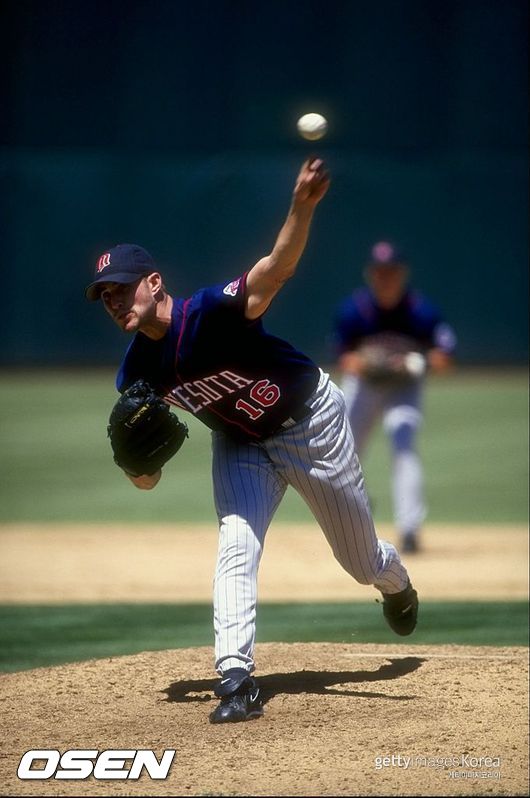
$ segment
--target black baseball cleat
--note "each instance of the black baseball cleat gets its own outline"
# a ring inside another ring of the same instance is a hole
[[[416,590],[412,586],[409,580],[406,588],[402,591],[395,594],[387,594],[383,593],[383,614],[391,629],[397,634],[403,636],[409,635],[414,631],[417,621],[419,603]]]
[[[407,533],[402,536],[401,543],[401,553],[417,553],[419,550],[419,546],[418,535],[415,533]]]
[[[220,682],[215,688],[214,692],[221,700],[219,704],[209,717],[210,723],[233,723],[246,721],[263,715],[263,708],[259,688],[255,679],[251,677],[245,669],[235,668],[227,671]]]

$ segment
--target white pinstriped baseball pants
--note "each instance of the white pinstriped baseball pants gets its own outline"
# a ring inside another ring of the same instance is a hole
[[[214,496],[220,527],[218,556],[214,584],[215,667],[220,674],[233,667],[254,668],[253,654],[255,638],[258,570],[267,529],[288,485],[292,485],[307,503],[323,531],[338,562],[359,583],[374,586],[383,592],[394,593],[406,588],[408,576],[394,545],[377,539],[364,486],[363,474],[354,447],[353,436],[345,412],[344,396],[327,374],[321,373],[319,384],[310,401],[312,415],[290,428],[260,443],[237,443],[218,431],[213,433],[213,474]]]

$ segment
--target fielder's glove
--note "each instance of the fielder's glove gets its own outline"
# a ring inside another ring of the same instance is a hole
[[[181,422],[170,410],[167,404],[156,394],[148,383],[140,379],[131,385],[118,399],[111,412],[107,429],[116,464],[131,476],[153,475],[179,450],[188,434],[187,425]]]
[[[376,345],[368,345],[359,349],[364,362],[363,377],[374,384],[395,385],[420,379],[424,375],[426,368],[426,362],[424,356],[418,352],[405,352],[397,351],[391,347]]]

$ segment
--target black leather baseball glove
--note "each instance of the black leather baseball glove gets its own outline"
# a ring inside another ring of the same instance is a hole
[[[170,410],[167,404],[156,394],[148,383],[143,380],[137,380],[118,399],[111,412],[107,429],[116,464],[128,474],[135,477],[154,474],[179,450],[188,434],[187,425],[181,422]]]

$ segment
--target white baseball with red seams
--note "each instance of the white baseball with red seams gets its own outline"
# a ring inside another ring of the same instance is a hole
[[[426,360],[425,356],[418,352],[409,352],[405,357],[405,366],[409,374],[414,377],[420,377],[426,372]]]
[[[328,124],[326,118],[322,115],[318,113],[307,113],[299,118],[297,124],[297,128],[300,135],[307,140],[319,140],[327,134]]]

